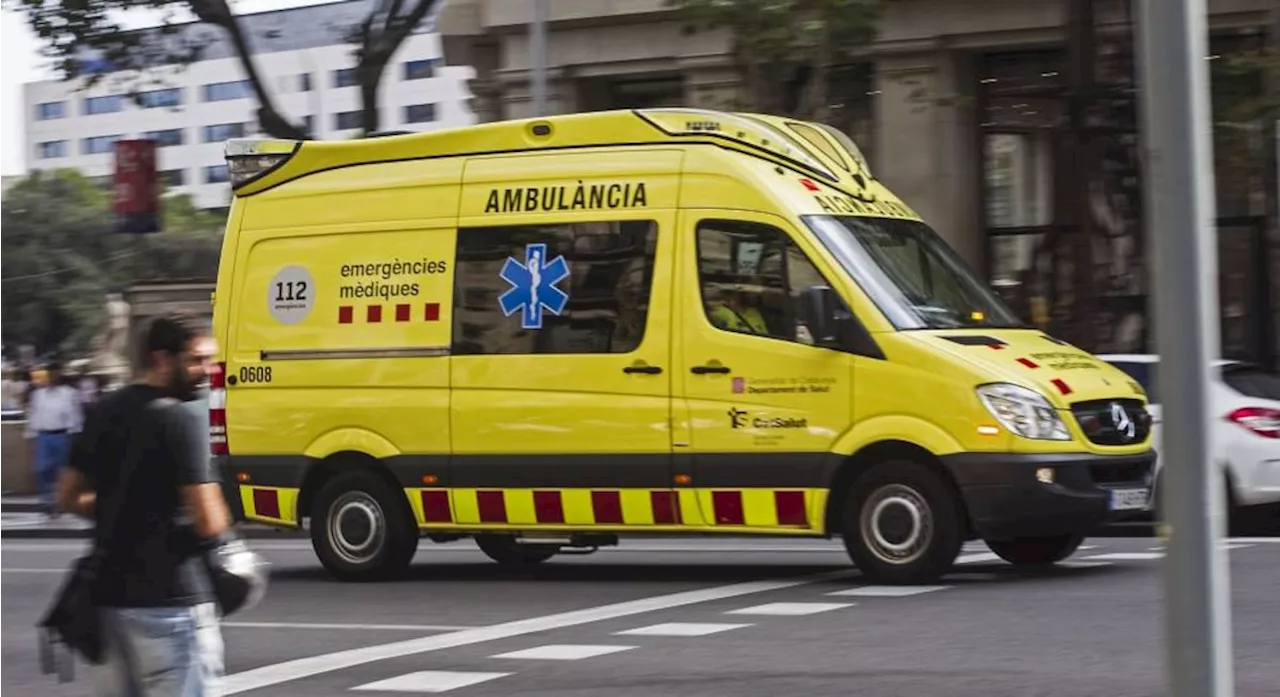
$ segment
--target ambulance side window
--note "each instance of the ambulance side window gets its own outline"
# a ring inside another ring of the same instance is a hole
[[[803,291],[812,286],[829,285],[815,266],[784,231],[768,225],[742,221],[706,220],[700,222],[697,231],[698,265],[702,301],[709,322],[721,330],[813,345],[811,334],[801,321],[800,303]]]
[[[454,330],[454,355],[630,353],[638,348],[644,336],[656,255],[657,225],[652,221],[611,221],[591,223],[460,228],[455,273]]]

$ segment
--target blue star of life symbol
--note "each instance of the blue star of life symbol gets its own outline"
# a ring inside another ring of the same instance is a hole
[[[547,263],[547,245],[539,243],[526,245],[526,258],[524,264],[512,257],[507,258],[499,276],[512,286],[499,297],[499,303],[505,315],[510,316],[518,311],[522,311],[521,323],[524,329],[541,329],[544,309],[558,316],[562,313],[570,296],[555,285],[570,275],[569,267],[563,256],[559,256]]]

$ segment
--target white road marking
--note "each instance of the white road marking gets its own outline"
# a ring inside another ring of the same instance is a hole
[[[777,602],[728,611],[723,614],[748,615],[791,616],[805,616],[833,610],[854,607],[853,603],[825,603],[803,602]]]
[[[980,563],[994,561],[1003,561],[997,554],[989,552],[985,553],[981,553],[967,554],[957,557],[954,563],[958,565],[963,564],[967,564]]]
[[[1229,538],[1227,542],[1234,543],[1247,543],[1280,544],[1280,537],[1260,537],[1254,538],[1246,537],[1244,538]]]
[[[552,644],[490,656],[490,658],[499,659],[561,660],[577,660],[620,652],[637,648],[633,646],[583,645]]]
[[[66,568],[4,568],[0,569],[3,573],[45,574],[64,574],[70,572],[70,567]]]
[[[639,628],[615,632],[614,635],[629,636],[668,636],[691,637],[705,636],[735,629],[753,626],[752,624],[706,623],[663,623]]]
[[[1105,560],[1118,561],[1145,561],[1162,559],[1165,555],[1161,552],[1116,552],[1085,557],[1081,560],[1088,561],[1101,561]]]
[[[873,586],[858,587],[827,593],[826,595],[833,596],[856,597],[906,597],[950,588],[950,586],[941,585],[931,586]]]
[[[360,691],[377,691],[419,693],[440,693],[511,675],[511,673],[483,672],[427,671],[420,671],[351,688]]]
[[[320,623],[260,622],[222,622],[221,627],[259,629],[295,629],[308,630],[312,629],[333,630],[363,630],[386,631],[458,631],[476,628],[468,626],[446,625],[420,625]]]
[[[1103,561],[1094,561],[1070,560],[1068,561],[1057,562],[1056,566],[1068,568],[1084,569],[1085,568],[1096,568],[1112,566],[1113,562]]]
[[[755,581],[682,592],[514,621],[490,626],[318,655],[261,667],[227,676],[224,680],[224,695],[231,695],[377,661],[497,640],[700,603],[785,589],[819,582],[848,578],[852,573],[843,570],[781,580]]]

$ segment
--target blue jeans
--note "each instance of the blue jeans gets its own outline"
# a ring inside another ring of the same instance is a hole
[[[106,658],[95,674],[95,694],[101,697],[214,697],[221,694],[221,681],[224,669],[223,644],[216,607],[211,603],[194,606],[130,608],[102,608]]]
[[[63,468],[68,462],[71,446],[71,435],[64,433],[39,433],[36,437],[36,478],[37,492],[40,502],[50,507],[54,501],[56,483]]]

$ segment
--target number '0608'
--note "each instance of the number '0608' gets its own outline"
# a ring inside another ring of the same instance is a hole
[[[268,366],[246,366],[239,369],[239,378],[242,383],[266,383],[272,381],[272,368]]]

